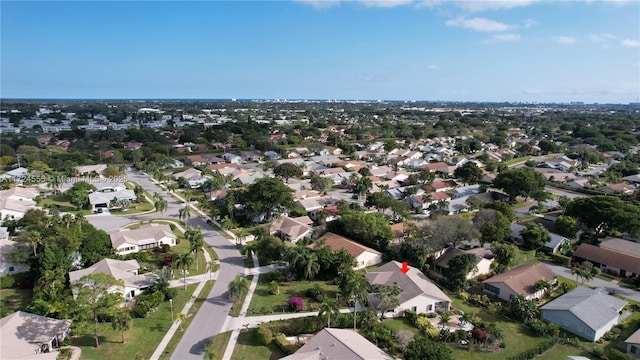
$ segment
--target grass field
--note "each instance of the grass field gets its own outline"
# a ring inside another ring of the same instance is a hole
[[[214,360],[221,360],[231,336],[232,331],[228,331],[217,335],[212,338],[208,347],[208,351],[205,359]]]
[[[419,329],[410,324],[409,321],[403,318],[398,319],[387,319],[382,321],[382,325],[387,328],[394,332],[394,333],[400,330],[407,330],[412,332],[415,334],[419,334]]]
[[[122,345],[120,332],[112,329],[110,323],[101,323],[99,329],[99,339],[101,345],[98,349],[94,347],[95,342],[91,324],[85,329],[76,328],[71,332],[77,335],[72,338],[71,345],[80,347],[82,351],[82,359],[133,359],[137,357],[148,360],[172,324],[170,303],[168,301],[161,304],[156,311],[146,318],[133,319],[131,329],[125,332],[125,338],[126,342]],[[174,314],[182,309],[190,298],[198,284],[188,285],[186,291],[179,288],[176,296],[173,301]]]
[[[231,359],[234,360],[264,360],[268,359],[273,360],[282,358],[286,355],[273,343],[268,346],[265,346],[258,343],[256,336],[256,329],[252,329],[247,331],[241,331]]]
[[[266,314],[275,313],[282,313],[287,312],[287,307],[286,302],[290,297],[295,296],[303,298],[305,303],[304,311],[312,311],[317,310],[320,303],[312,299],[307,298],[305,294],[306,290],[318,284],[324,290],[324,295],[330,298],[335,299],[338,292],[338,286],[326,281],[305,281],[287,282],[280,284],[280,293],[277,295],[272,295],[269,291],[267,283],[262,276],[259,280],[258,285],[255,291],[249,308],[248,315]]]
[[[555,346],[543,354],[536,357],[536,359],[553,360],[566,360],[567,356],[581,356],[586,357],[590,359],[595,359],[590,355],[582,351],[571,346],[565,345],[555,345]]]
[[[0,317],[4,316],[16,311],[23,310],[31,303],[33,295],[33,291],[30,289],[0,289]]]
[[[230,316],[235,317],[239,316],[241,308],[244,303],[246,296],[246,294],[240,298],[237,302],[233,304],[230,310],[229,315]],[[250,284],[253,278],[253,275],[251,275],[246,277],[247,280]]]

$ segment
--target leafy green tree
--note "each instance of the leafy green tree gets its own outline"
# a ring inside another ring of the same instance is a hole
[[[89,198],[88,196],[90,191],[95,191],[96,187],[86,182],[81,181],[73,184],[66,192],[70,198],[70,202],[75,205],[80,209],[87,206]]]
[[[250,284],[248,280],[244,277],[239,274],[237,274],[234,280],[231,281],[228,286],[229,295],[234,302],[238,301],[244,296],[248,293]]]
[[[381,317],[385,311],[394,309],[400,305],[398,297],[402,290],[395,282],[393,285],[385,285],[377,284],[371,285],[370,294],[375,300],[372,301],[372,304],[376,313],[380,313]]]
[[[317,176],[313,176],[310,180],[310,184],[312,189],[318,191],[323,192],[329,189],[330,189],[333,184],[332,180],[330,178],[326,177]]]
[[[495,257],[497,263],[506,267],[507,267],[514,261],[517,256],[519,251],[516,245],[509,244],[494,244],[492,248],[492,252],[494,253]]]
[[[526,224],[525,228],[521,232],[522,239],[525,246],[530,249],[538,249],[551,240],[551,237],[548,230],[540,224],[532,222]]]
[[[482,177],[482,170],[473,162],[468,162],[455,169],[454,174],[455,177],[461,179],[465,185],[468,184],[473,184],[478,182]]]
[[[246,191],[241,194],[240,203],[243,203],[250,219],[257,216],[264,216],[265,220],[270,220],[277,214],[285,213],[293,209],[295,205],[292,193],[294,191],[287,186],[280,180],[276,178],[262,178],[257,180],[252,184],[248,186]]]
[[[425,337],[417,336],[408,346],[404,352],[404,360],[453,360],[452,354],[452,350],[448,348],[446,344],[439,342],[430,340]]]
[[[461,254],[452,257],[448,263],[448,267],[444,274],[446,280],[450,287],[454,291],[458,291],[466,288],[468,285],[467,275],[476,267],[476,259],[474,254]]]
[[[124,288],[124,282],[116,279],[111,275],[100,273],[82,276],[77,282],[73,283],[73,287],[76,298],[75,304],[76,304],[77,317],[82,320],[86,320],[93,321],[95,325],[95,346],[100,347],[98,335],[98,330],[99,318],[104,317],[112,317],[117,313],[124,298],[121,292],[109,292],[112,288],[117,287]]]
[[[561,215],[560,214],[554,223],[556,229],[559,234],[570,239],[575,238],[577,231],[577,225],[575,219],[569,216]]]
[[[290,163],[285,163],[275,167],[273,171],[276,176],[284,179],[287,184],[289,178],[301,177],[303,173],[301,169],[297,165]]]
[[[509,312],[518,319],[528,324],[532,322],[538,315],[538,310],[536,302],[533,300],[527,300],[524,296],[520,295],[512,296],[507,304],[507,308]]]
[[[492,209],[483,209],[476,213],[473,219],[474,225],[479,229],[482,236],[482,241],[491,243],[496,242],[501,242],[511,234],[510,222],[509,219],[500,212]]]
[[[599,236],[610,231],[624,231],[634,234],[640,233],[640,206],[624,202],[618,197],[602,195],[604,196],[593,196],[574,199],[567,203],[565,211],[565,215],[577,218],[585,225],[590,228],[595,230],[596,234]]]
[[[338,220],[331,223],[331,230],[344,235],[367,246],[383,251],[387,248],[389,242],[394,236],[388,221],[379,213],[368,213],[352,211],[346,211]]]
[[[513,222],[516,218],[515,213],[512,206],[507,202],[503,201],[497,201],[495,202],[489,203],[484,205],[485,210],[486,209],[493,209],[500,212],[501,213],[511,222]]]
[[[495,187],[503,189],[509,196],[510,202],[515,202],[516,197],[521,196],[527,198],[532,196],[540,191],[544,190],[546,183],[546,179],[541,174],[530,168],[523,168],[519,169],[507,169],[501,172],[496,178],[493,183]]]
[[[454,247],[464,241],[469,241],[480,238],[481,234],[471,221],[461,216],[445,216],[443,217],[439,217],[431,221],[428,225],[423,228],[429,239],[427,240],[433,240],[432,242],[433,246],[442,248],[450,245]]]

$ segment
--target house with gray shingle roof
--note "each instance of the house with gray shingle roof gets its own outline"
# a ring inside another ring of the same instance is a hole
[[[556,282],[557,275],[545,265],[541,263],[535,264],[521,264],[503,273],[494,276],[484,281],[483,282],[483,292],[501,299],[508,302],[512,296],[521,295],[528,300],[540,298],[544,295],[545,289],[535,290],[535,283],[541,279],[552,284]]]
[[[293,354],[281,359],[284,360],[305,360],[338,359],[361,360],[393,360],[394,358],[385,353],[375,345],[359,334],[355,331],[350,329],[343,329],[325,328],[318,333],[306,342],[306,344]]]
[[[626,351],[628,353],[637,357],[640,357],[640,329],[636,331],[625,340],[623,344],[625,345]]]
[[[172,231],[169,225],[163,224],[147,224],[135,229],[119,229],[109,232],[110,239],[114,248],[119,255],[124,255],[158,247],[164,244],[171,246],[176,246],[176,236]]]
[[[391,286],[396,285],[402,290],[398,296],[399,306],[389,311],[384,311],[384,315],[396,317],[403,316],[405,310],[411,310],[420,313],[431,313],[441,311],[449,311],[451,300],[440,288],[429,279],[419,270],[410,266],[406,274],[401,271],[402,263],[395,261],[391,261],[375,270],[366,273],[365,276],[370,284]],[[374,296],[370,296],[369,302],[372,307],[377,308],[378,299]]]
[[[563,329],[590,341],[596,341],[615,326],[619,323],[622,310],[628,303],[625,301],[610,295],[599,289],[592,289],[581,286],[540,307],[541,319],[546,321],[555,323]]]

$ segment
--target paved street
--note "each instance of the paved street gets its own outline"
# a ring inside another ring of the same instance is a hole
[[[189,326],[173,354],[171,358],[177,360],[202,359],[207,341],[220,332],[226,319],[232,303],[227,294],[228,283],[239,273],[244,273],[244,262],[242,256],[231,241],[209,226],[204,220],[192,215],[187,224],[192,227],[202,226],[205,242],[214,249],[219,258],[220,264],[220,269],[217,273],[217,280],[212,290]],[[163,215],[155,213],[127,216],[114,216],[107,214],[92,215],[86,217],[95,227],[105,230],[113,230],[129,223],[161,217],[179,219],[178,212],[184,205],[166,194],[166,192],[150,181],[149,176],[135,170],[131,170],[127,172],[128,180],[136,182],[151,194],[157,193],[169,202],[166,210]]]
[[[636,301],[640,301],[640,292],[627,288],[618,285],[598,278],[595,278],[585,284],[598,288],[606,290],[608,292],[613,291],[617,294],[628,298]],[[571,279],[575,280],[575,276],[571,274],[571,270],[565,267],[558,265],[544,262],[544,264],[549,268],[556,274]]]

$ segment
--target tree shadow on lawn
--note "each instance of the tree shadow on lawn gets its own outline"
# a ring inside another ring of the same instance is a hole
[[[245,346],[251,348],[264,348],[265,346],[260,344],[257,338],[255,329],[241,331],[238,338],[237,343]],[[273,343],[272,343],[265,347],[267,347],[271,353],[269,359],[272,360],[280,359],[286,355]],[[251,353],[256,356],[262,355],[263,349],[253,351],[250,349],[243,349],[243,352]]]
[[[90,347],[95,348],[95,334],[80,334],[75,337],[73,337],[71,342],[73,346],[86,347]],[[109,340],[103,335],[99,335],[98,338],[100,344],[111,343],[117,343],[121,344],[121,341],[117,340]]]

